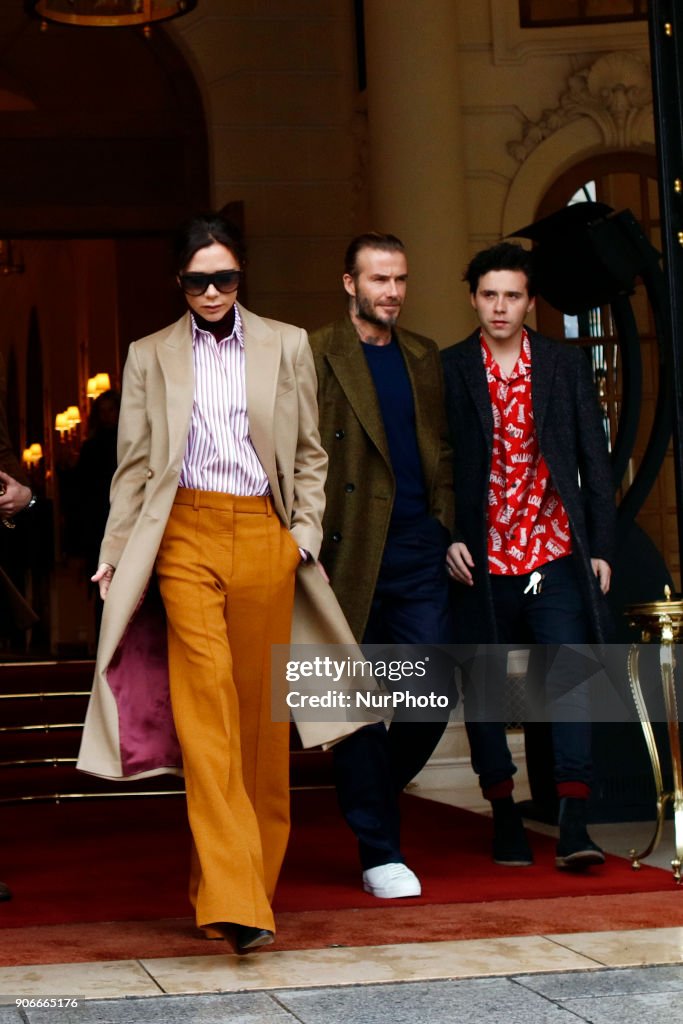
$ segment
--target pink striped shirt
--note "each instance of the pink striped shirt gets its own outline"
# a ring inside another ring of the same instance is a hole
[[[269,481],[250,439],[247,413],[243,324],[235,306],[235,324],[230,336],[218,342],[211,333],[201,330],[192,316],[193,361],[195,378],[194,399],[190,428],[179,481],[181,487],[245,496],[256,496],[270,493]]]

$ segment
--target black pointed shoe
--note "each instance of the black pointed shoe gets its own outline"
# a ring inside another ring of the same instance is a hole
[[[270,944],[274,943],[274,933],[270,930],[240,925],[236,925],[235,940],[237,951],[240,953],[246,953]]]
[[[559,821],[560,832],[556,852],[556,867],[561,870],[580,872],[592,866],[603,864],[605,860],[605,855],[601,848],[591,840],[586,827],[586,799],[566,797],[560,800]]]

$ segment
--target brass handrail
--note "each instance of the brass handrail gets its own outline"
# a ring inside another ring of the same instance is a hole
[[[683,601],[673,599],[668,585],[664,588],[665,600],[630,605],[626,610],[630,625],[640,628],[642,643],[658,643],[660,677],[665,704],[672,769],[673,785],[671,790],[665,791],[660,757],[640,681],[638,650],[637,645],[632,645],[628,658],[628,676],[651,763],[657,796],[655,831],[646,848],[639,853],[634,848],[629,852],[634,870],[638,869],[642,860],[656,848],[661,838],[667,804],[672,804],[674,819],[674,845],[675,855],[671,862],[674,879],[680,884],[683,861],[683,766],[681,756],[680,734],[676,690],[675,670],[676,666],[675,645],[683,635]]]
[[[67,729],[82,729],[84,724],[82,721],[77,723],[40,723],[25,725],[0,726],[0,733],[18,732],[27,731],[42,731],[49,732],[54,730]]]
[[[57,666],[63,667],[72,666],[81,666],[86,665],[94,667],[95,663],[94,659],[88,659],[50,660],[0,662],[0,673],[3,669],[12,670],[16,670],[24,668],[52,667]]]
[[[20,693],[0,694],[0,700],[4,700],[39,699],[61,697],[90,697],[90,690],[82,691],[54,691],[42,692]]]
[[[169,790],[145,791],[126,789],[111,792],[69,793],[57,793],[0,798],[0,805],[17,803],[46,802],[50,801],[58,803],[70,800],[103,799],[139,797],[184,796],[185,789]]]
[[[55,766],[61,764],[75,765],[77,762],[77,757],[47,757],[45,758],[30,758],[4,761],[0,761],[0,769],[21,766],[32,766],[51,765]]]

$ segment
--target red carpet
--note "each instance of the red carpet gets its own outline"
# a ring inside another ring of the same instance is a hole
[[[414,796],[403,797],[402,828],[404,857],[422,880],[422,898],[400,902],[404,905],[434,904],[598,894],[613,894],[676,888],[669,872],[647,867],[635,872],[623,858],[609,857],[606,865],[582,876],[558,872],[555,867],[555,839],[535,833],[529,833],[536,860],[534,866],[517,870],[496,865],[490,860],[491,821],[484,816]],[[283,911],[377,907],[378,901],[360,890],[360,871],[355,851],[355,840],[341,819],[333,793],[316,791],[295,794],[292,838],[275,904],[276,910]]]
[[[582,877],[561,874],[553,868],[554,841],[532,833],[537,864],[527,870],[498,868],[489,860],[490,822],[484,817],[413,797],[405,798],[403,817],[406,855],[423,879],[424,896],[416,900],[378,901],[362,893],[354,841],[340,817],[331,791],[294,792],[292,839],[276,902],[278,929],[275,950],[417,942],[683,925],[683,889],[674,885],[670,873],[648,867],[634,873],[626,861],[610,857],[606,866]],[[0,908],[0,965],[16,965],[180,956],[225,955],[227,945],[198,937],[185,895],[188,836],[182,799],[173,797],[4,807],[2,813],[2,878],[12,885],[16,899]]]
[[[0,877],[12,887],[16,898],[0,907],[0,925],[9,928],[82,922],[155,920],[187,917],[190,911],[186,896],[187,855],[189,840],[182,798],[120,799],[3,807]],[[405,797],[403,815],[405,857],[423,880],[422,898],[401,901],[401,909],[423,905],[518,900],[660,891],[678,895],[669,872],[647,867],[635,873],[626,860],[610,857],[606,865],[580,877],[554,870],[554,840],[532,833],[536,862],[531,868],[511,869],[492,864],[489,854],[491,822],[485,817],[415,797]],[[292,837],[275,905],[278,914],[366,908],[373,911],[383,904],[362,892],[354,839],[338,813],[334,793],[328,790],[294,792]]]
[[[683,908],[681,890],[606,896],[582,896],[420,906],[413,904],[378,903],[376,909],[288,912],[278,914],[276,943],[258,956],[274,951],[316,949],[334,946],[355,946],[470,939],[683,926]],[[199,936],[190,918],[39,926],[0,930],[0,964],[4,966],[216,955],[222,956],[231,951],[223,942],[210,942]]]

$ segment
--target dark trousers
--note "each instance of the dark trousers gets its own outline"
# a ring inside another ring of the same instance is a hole
[[[580,653],[557,645],[589,643],[589,625],[572,557],[568,556],[541,567],[544,577],[540,593],[524,593],[530,576],[490,576],[499,644],[485,654],[485,686],[500,690],[506,679],[507,650],[502,646],[519,647],[527,642],[548,646],[532,650],[531,674],[542,679],[545,703],[551,723],[555,783],[578,782],[590,785],[592,776],[590,702],[589,686]],[[471,670],[465,673],[465,713],[473,766],[484,792],[511,778],[516,770],[507,743],[504,724],[499,721],[486,721],[486,710],[482,703],[486,698],[475,682]]]
[[[334,747],[335,779],[340,806],[349,825],[357,836],[362,869],[403,860],[400,848],[399,794],[427,762],[442,735],[448,719],[448,708],[438,720],[417,721],[409,714],[395,716],[388,730],[380,723],[363,728]],[[453,640],[445,557],[449,536],[438,521],[426,516],[421,522],[404,527],[393,527],[389,533],[363,643],[375,645],[410,645],[402,654],[392,646],[390,658],[405,658],[413,662],[421,657],[420,645],[450,644]],[[453,669],[450,654],[429,649],[430,678],[440,690],[447,688]]]

